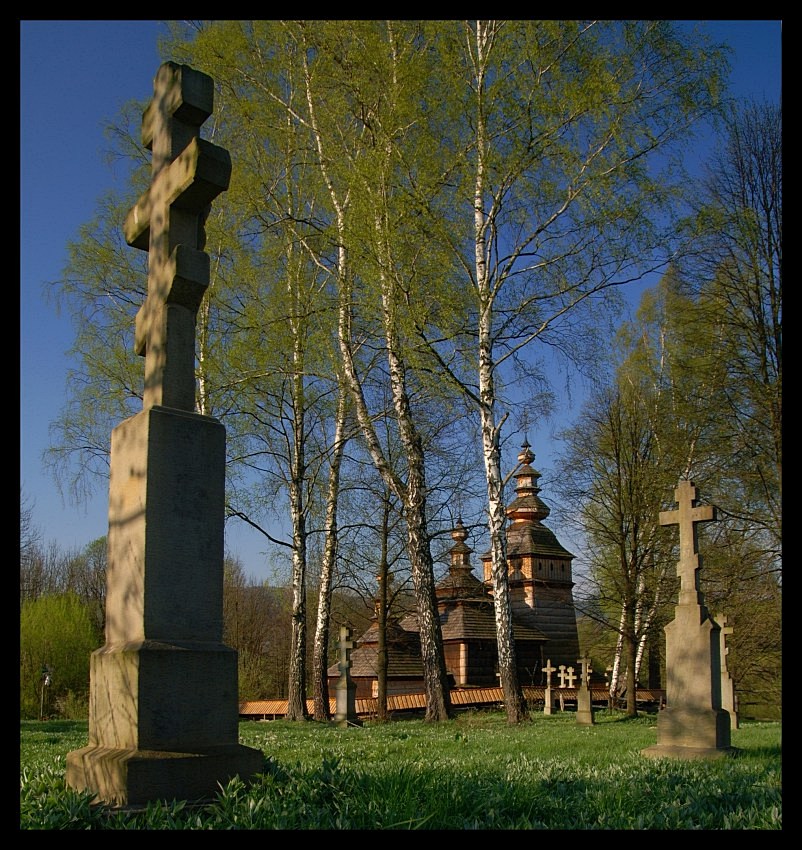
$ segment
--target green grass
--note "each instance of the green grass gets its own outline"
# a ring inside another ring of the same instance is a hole
[[[595,726],[579,727],[569,712],[546,716],[535,712],[529,723],[509,727],[502,712],[468,712],[442,724],[410,719],[346,729],[315,723],[281,721],[240,723],[240,741],[265,753],[265,769],[249,787],[237,779],[222,787],[216,800],[200,807],[178,801],[151,804],[135,813],[90,806],[89,796],[65,787],[65,754],[87,744],[86,721],[21,722],[20,823],[22,829],[361,829],[568,829],[781,830],[781,722],[744,722],[731,736],[738,755],[706,761],[644,758],[639,751],[656,743],[656,716],[647,715],[632,719],[599,711]]]

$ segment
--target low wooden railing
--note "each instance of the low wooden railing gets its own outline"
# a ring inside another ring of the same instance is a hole
[[[500,707],[504,704],[503,692],[500,687],[490,688],[464,688],[451,690],[451,703],[454,708],[487,707],[496,705]],[[268,720],[283,718],[287,712],[287,699],[247,701],[239,705],[239,716],[243,719]],[[426,710],[425,693],[390,695],[387,699],[387,712],[413,712]],[[647,703],[663,707],[665,703],[665,691],[660,689],[639,689],[636,698],[638,703]],[[557,705],[576,702],[578,688],[551,688],[553,701]],[[355,699],[356,714],[361,717],[376,716],[378,704],[375,698]],[[545,687],[525,686],[523,692],[528,704],[534,707],[545,702]],[[592,703],[609,705],[609,690],[602,686],[590,688]],[[336,710],[336,700],[330,697],[329,710],[333,717]],[[309,715],[313,713],[314,703],[311,699],[306,702]],[[616,700],[616,707],[622,707],[626,698]]]

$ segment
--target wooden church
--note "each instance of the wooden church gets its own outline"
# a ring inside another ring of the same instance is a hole
[[[572,589],[572,555],[559,544],[554,533],[541,523],[551,511],[539,498],[539,473],[530,466],[535,457],[524,442],[516,475],[516,497],[507,508],[508,523],[507,537],[513,628],[519,680],[522,685],[543,685],[543,668],[550,659],[552,665],[575,666],[580,653]],[[493,687],[498,685],[498,658],[489,553],[483,556],[483,581],[475,576],[470,561],[471,550],[466,544],[468,533],[460,520],[452,531],[449,572],[435,587],[448,677],[452,688]],[[424,690],[419,634],[416,614],[410,614],[399,621],[388,615],[385,636],[388,658],[387,695],[419,693]],[[371,626],[358,638],[351,656],[351,676],[356,686],[356,699],[377,697],[378,617],[374,616]],[[327,670],[332,692],[341,673],[336,663]]]

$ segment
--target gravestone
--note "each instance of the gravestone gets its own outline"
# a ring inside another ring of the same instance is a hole
[[[336,696],[336,710],[334,722],[339,727],[361,726],[362,722],[358,717],[356,709],[356,685],[351,676],[351,653],[357,646],[356,642],[352,640],[352,630],[346,626],[341,626],[339,637],[340,660],[339,665],[340,676],[335,688]]]
[[[89,746],[68,753],[66,779],[72,789],[94,791],[96,801],[115,806],[136,806],[160,799],[198,800],[211,798],[235,774],[246,780],[263,768],[263,753],[238,744],[237,652],[223,644],[223,599],[225,432],[219,420],[195,413],[195,319],[210,277],[204,225],[212,200],[227,189],[232,168],[228,152],[199,138],[200,128],[213,109],[213,79],[189,67],[169,62],[161,66],[154,81],[154,96],[143,116],[142,140],[152,154],[152,183],[124,221],[127,244],[149,252],[147,298],[136,318],[135,349],[146,361],[142,411],[115,427],[111,437],[105,645],[92,654],[90,662]]]
[[[721,705],[720,629],[707,611],[699,585],[701,557],[698,553],[697,523],[716,520],[715,508],[708,506],[696,506],[696,489],[692,481],[681,479],[675,491],[678,510],[659,512],[660,525],[679,524],[680,557],[676,570],[680,578],[679,604],[675,608],[675,619],[665,627],[666,641],[666,707],[657,715],[657,745],[641,751],[647,757],[713,758],[734,753],[730,743],[730,718]]]
[[[558,670],[558,674],[560,681],[558,692],[558,698],[561,712],[565,710],[565,698],[562,689],[569,688],[573,688],[575,676],[573,667],[567,667],[563,664],[560,664]]]
[[[544,702],[544,715],[551,715],[554,707],[554,700],[552,692],[552,674],[555,670],[551,663],[551,659],[548,659],[547,664],[543,669],[543,671],[546,675]]]
[[[612,683],[612,674],[614,669],[612,665],[608,665],[605,670],[605,682],[608,693],[608,711],[613,711],[615,702],[614,699],[614,693]]]
[[[727,619],[725,615],[719,614],[715,619],[720,627],[721,642],[720,646],[721,662],[721,682],[722,708],[729,714],[731,730],[739,728],[739,723],[737,707],[737,698],[735,692],[734,682],[728,669],[727,658],[729,651],[725,638],[733,633],[733,628],[726,625]]]
[[[576,721],[578,725],[593,725],[595,722],[592,710],[592,697],[590,687],[590,675],[592,671],[589,658],[585,656],[576,661],[581,665],[581,680],[579,688],[577,690],[577,719]]]

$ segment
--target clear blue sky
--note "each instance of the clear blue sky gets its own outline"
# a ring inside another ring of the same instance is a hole
[[[20,24],[20,484],[34,508],[32,521],[40,529],[43,543],[56,542],[64,549],[81,548],[107,532],[107,491],[100,492],[88,505],[79,507],[63,502],[55,485],[42,467],[41,456],[48,444],[50,423],[57,418],[66,398],[67,353],[74,335],[67,319],[59,317],[42,296],[44,282],[59,279],[66,264],[68,242],[76,237],[79,227],[93,216],[98,198],[125,175],[116,173],[105,163],[104,123],[115,120],[122,104],[133,98],[145,100],[152,95],[152,81],[160,62],[156,41],[166,28],[158,21],[64,21],[22,20]],[[734,49],[732,82],[737,95],[781,100],[781,21],[704,21],[714,40],[727,42]],[[241,559],[247,574],[266,579],[263,539],[239,525],[227,530],[227,548]],[[539,435],[530,435],[539,470],[547,475],[549,451]]]

